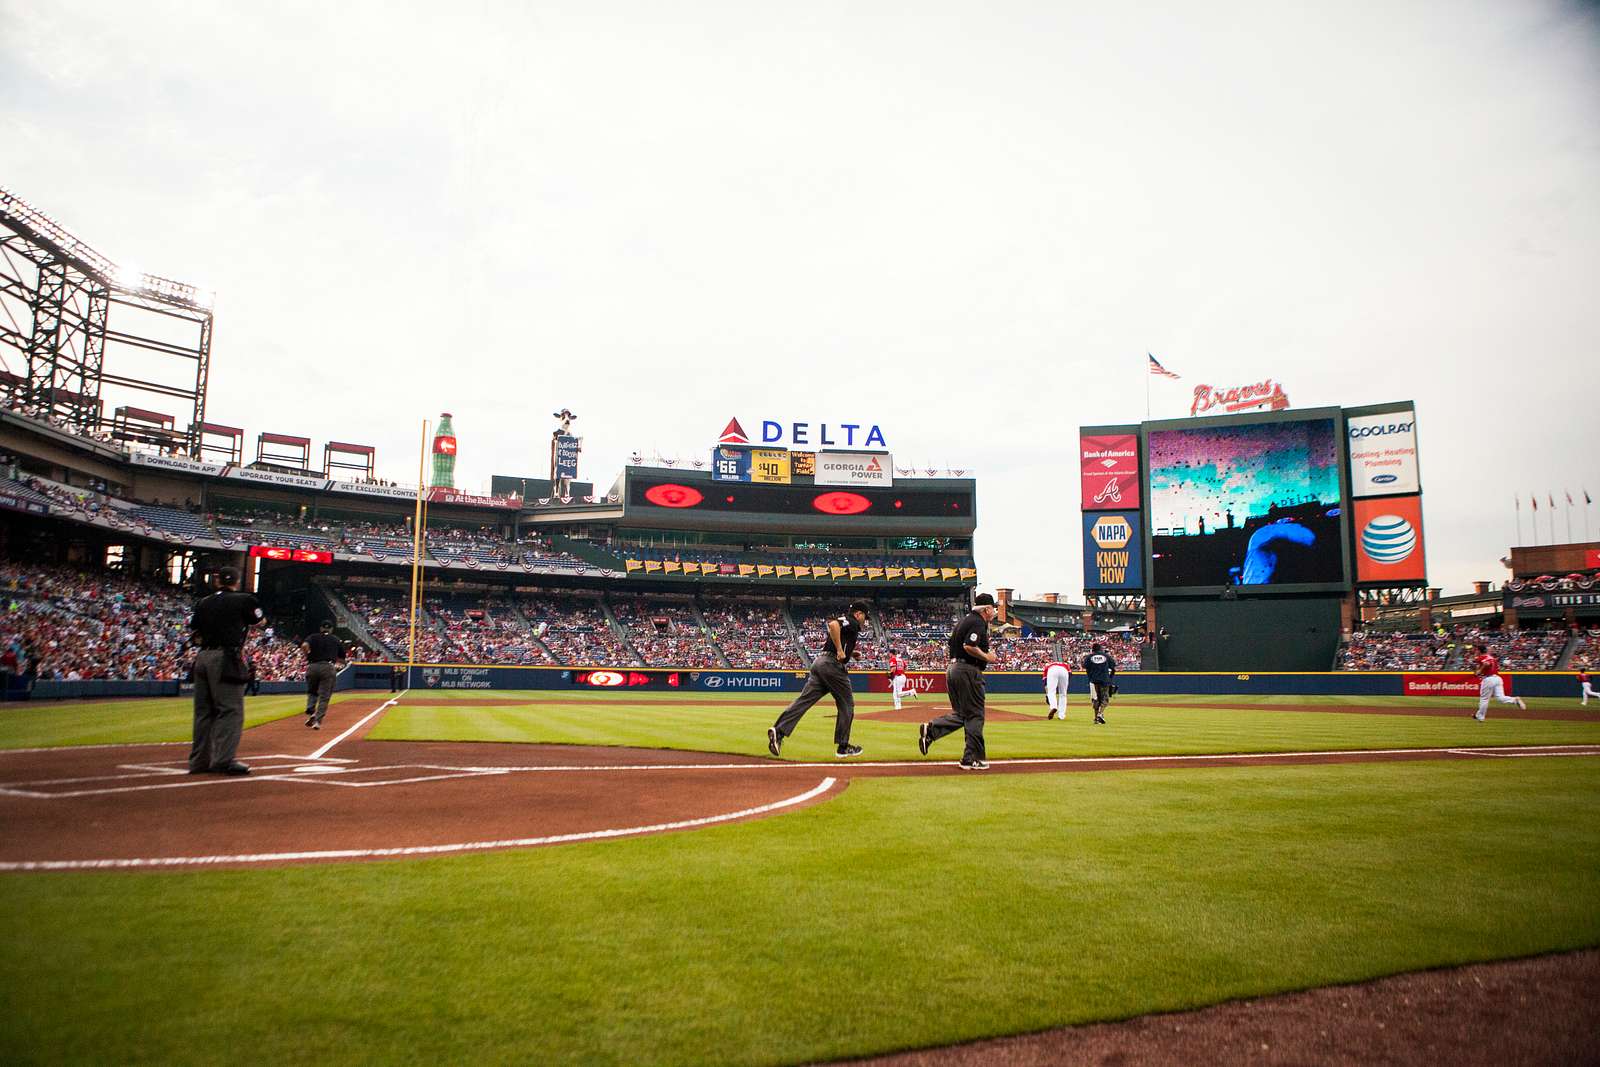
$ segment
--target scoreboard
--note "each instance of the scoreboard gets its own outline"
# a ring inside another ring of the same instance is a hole
[[[853,527],[933,534],[970,534],[975,526],[975,485],[971,479],[929,479],[891,487],[847,486],[719,480],[707,473],[666,471],[655,468],[631,468],[626,472],[625,519],[642,523],[693,528],[783,528],[839,531]]]

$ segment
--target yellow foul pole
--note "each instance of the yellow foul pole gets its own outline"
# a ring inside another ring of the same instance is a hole
[[[423,534],[424,527],[425,469],[428,445],[428,420],[424,419],[422,425],[422,439],[419,454],[419,469],[413,528],[413,554],[410,591],[408,669],[416,665],[416,628],[417,616],[420,606],[420,568],[424,541]]]

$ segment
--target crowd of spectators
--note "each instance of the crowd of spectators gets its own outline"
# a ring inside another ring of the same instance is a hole
[[[1565,628],[1541,630],[1524,629],[1514,630],[1487,630],[1475,628],[1461,628],[1457,638],[1469,652],[1468,663],[1470,667],[1470,650],[1478,643],[1486,643],[1491,654],[1495,655],[1503,669],[1522,670],[1548,670],[1554,668],[1568,641],[1571,632]]]
[[[178,590],[109,573],[94,573],[70,567],[0,562],[0,596],[5,603],[3,645],[10,672],[42,680],[119,679],[168,679],[182,677],[187,669],[188,622],[192,606],[190,598]]]
[[[782,605],[774,600],[753,597],[708,599],[703,606],[703,614],[711,629],[713,639],[732,667],[752,669],[802,669],[807,665],[784,617]]]
[[[702,627],[695,607],[688,598],[615,596],[611,598],[612,612],[624,629],[627,640],[646,666],[669,666],[693,668],[712,668],[722,666],[723,662],[708,632]]]
[[[1444,632],[1412,631],[1405,632],[1358,630],[1351,634],[1339,651],[1339,670],[1437,670],[1445,667],[1456,646],[1454,639]]]

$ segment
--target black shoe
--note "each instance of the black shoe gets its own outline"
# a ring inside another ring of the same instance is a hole
[[[863,751],[861,747],[852,744],[839,745],[836,751],[836,758],[844,759],[860,755]]]
[[[321,724],[319,719],[311,724],[311,728],[315,730],[320,730]]]
[[[1094,720],[1094,724],[1099,725],[1103,725],[1107,723],[1103,715],[1096,713]]]
[[[988,769],[989,765],[986,761],[980,760],[974,760],[970,761],[963,759],[959,765],[962,769],[973,770],[983,770]]]
[[[212,772],[232,776],[241,776],[250,774],[250,768],[245,763],[234,761],[224,765],[218,766],[212,768]]]
[[[930,727],[928,723],[922,723],[919,728],[919,740],[918,744],[919,750],[922,755],[927,755],[931,746]]]
[[[781,749],[783,741],[783,737],[779,734],[776,727],[770,727],[767,733],[769,751],[773,757],[779,757],[781,754]]]
[[[187,773],[191,775],[196,775],[210,773],[210,768],[198,768],[190,767]]]
[[[314,727],[316,720],[314,715],[308,715],[308,716],[304,725],[309,728]]]

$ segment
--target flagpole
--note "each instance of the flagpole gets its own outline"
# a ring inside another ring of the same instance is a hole
[[[1568,544],[1573,543],[1573,538],[1571,516],[1572,500],[1569,491],[1567,494],[1566,519],[1566,523],[1568,531]]]
[[[1520,494],[1514,494],[1516,521],[1516,544],[1522,544],[1520,501]]]
[[[1147,362],[1143,365],[1146,390],[1147,411],[1146,416],[1148,422],[1151,418],[1151,395],[1150,380],[1153,374],[1150,368],[1148,352],[1147,355]]]

